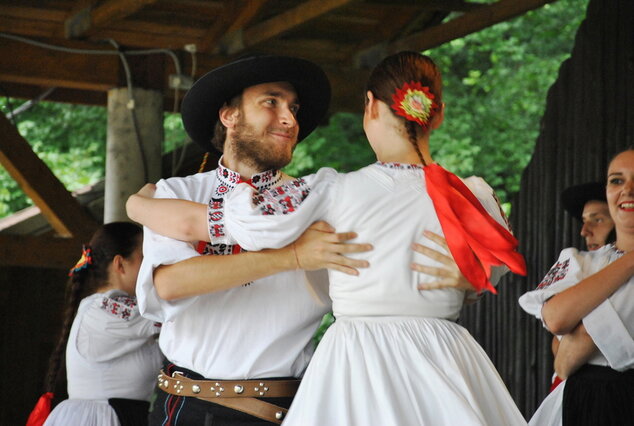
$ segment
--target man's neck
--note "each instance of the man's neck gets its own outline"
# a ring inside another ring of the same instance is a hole
[[[221,164],[225,167],[233,171],[238,173],[243,180],[251,179],[255,175],[263,172],[266,170],[261,170],[253,165],[249,162],[244,161],[237,158],[233,153],[229,152],[225,152],[222,157]]]

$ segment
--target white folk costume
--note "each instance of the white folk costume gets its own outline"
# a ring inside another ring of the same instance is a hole
[[[583,324],[599,350],[597,354],[587,362],[591,365],[607,367],[620,372],[631,371],[634,365],[634,285],[634,276],[629,282],[623,285],[605,301],[583,318]],[[563,249],[558,260],[535,290],[526,293],[520,297],[519,302],[522,308],[528,313],[543,321],[541,313],[543,305],[549,298],[575,285],[584,279],[594,274],[622,256],[623,252],[617,250],[612,243],[597,250],[588,252],[571,248]],[[551,426],[562,425],[562,416],[564,392],[569,379],[558,386],[547,396],[530,421],[530,425]],[[577,410],[583,410],[580,405]]]
[[[422,168],[414,165],[376,163],[353,173],[339,174],[331,169],[321,169],[318,173],[255,195],[248,185],[240,185],[230,194],[224,207],[224,236],[249,250],[281,247],[293,241],[315,220],[326,220],[339,231],[356,231],[358,240],[373,244],[373,251],[349,256],[367,259],[371,266],[352,276],[330,270],[330,289],[336,321],[327,331],[308,368],[284,424],[305,426],[310,425],[519,425],[526,423],[488,357],[466,329],[456,324],[465,296],[463,291],[452,289],[419,291],[416,285],[431,278],[411,270],[409,265],[413,262],[430,265],[432,261],[411,251],[410,244],[415,241],[422,242],[421,236],[424,229],[443,235],[431,200],[427,193]],[[485,207],[500,223],[504,222],[490,187],[480,178],[470,178],[466,182]],[[211,221],[210,238],[216,240]],[[210,205],[210,216],[215,213],[214,205]]]
[[[120,425],[117,415],[107,400],[115,398],[145,401],[149,401],[152,393],[156,377],[156,371],[160,366],[162,358],[155,336],[160,332],[160,325],[140,316],[135,300],[120,290],[112,290],[105,293],[94,293],[81,301],[70,331],[66,352],[66,363],[69,399],[62,401],[51,413],[45,422],[45,426],[116,426]]]
[[[217,207],[210,219],[216,240],[213,244],[184,242],[164,237],[145,227],[144,234],[144,257],[137,283],[137,294],[142,315],[163,323],[159,346],[169,362],[196,374],[195,379],[234,380],[302,376],[315,348],[312,338],[324,314],[330,311],[330,300],[327,294],[327,278],[323,273],[321,281],[316,281],[317,274],[310,275],[321,299],[312,294],[306,284],[307,276],[303,271],[291,271],[280,273],[223,291],[171,301],[161,299],[154,288],[153,273],[158,266],[173,264],[199,255],[229,255],[240,252],[241,248],[224,237],[224,221],[221,209],[225,198],[241,180],[239,174],[220,165],[216,170],[183,178],[171,178],[157,182],[156,198],[178,198],[211,205]],[[278,185],[285,175],[278,171],[269,171],[253,176],[249,183],[262,190]],[[167,404],[178,405],[165,416],[175,416],[181,410],[186,410],[191,399],[169,395]]]

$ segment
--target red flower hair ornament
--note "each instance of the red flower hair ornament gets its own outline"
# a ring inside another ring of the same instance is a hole
[[[392,98],[394,103],[390,106],[398,115],[403,117],[410,121],[416,122],[424,128],[428,128],[429,122],[432,117],[438,109],[438,105],[434,100],[435,96],[430,91],[429,87],[423,86],[418,82],[412,81],[408,83],[407,82],[393,94]]]

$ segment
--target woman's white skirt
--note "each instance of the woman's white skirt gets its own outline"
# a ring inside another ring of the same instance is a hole
[[[63,401],[54,408],[44,424],[44,426],[120,426],[120,423],[114,410],[106,400],[92,400],[68,399]]]
[[[397,426],[416,425],[462,425],[510,426],[526,424],[495,368],[484,351],[466,329],[450,321],[434,318],[390,317],[340,317],[326,332],[307,369],[297,394],[283,425],[348,425],[352,426],[391,425]]]

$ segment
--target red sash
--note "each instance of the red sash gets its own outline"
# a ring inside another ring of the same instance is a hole
[[[496,293],[495,288],[490,284],[491,266],[506,265],[512,272],[526,276],[526,266],[523,256],[516,251],[518,242],[512,234],[492,218],[460,178],[435,163],[424,167],[427,190],[432,200],[451,253],[462,273],[478,292],[486,290]]]

